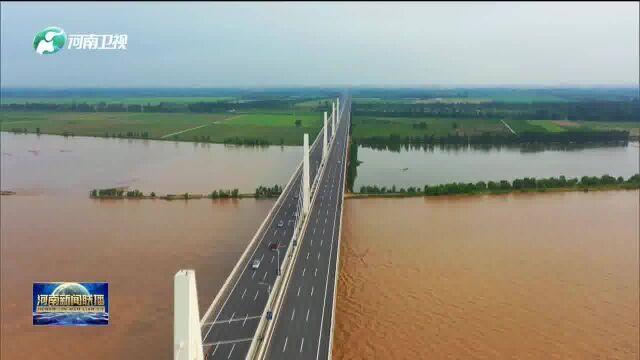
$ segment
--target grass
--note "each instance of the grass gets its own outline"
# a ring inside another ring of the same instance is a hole
[[[564,127],[559,125],[555,122],[552,120],[527,120],[528,123],[535,126],[541,127],[544,131],[549,132],[563,132],[568,131],[567,127]]]
[[[199,102],[206,102],[229,101],[238,99],[234,97],[145,97],[6,97],[2,96],[1,103],[6,104],[42,103],[65,104],[70,104],[74,102],[79,103],[96,104],[103,102],[110,104],[149,104],[156,105],[162,102],[167,102],[185,104]]]
[[[250,126],[285,127],[295,126],[295,120],[301,120],[301,126],[306,127],[318,127],[318,129],[322,126],[323,116],[319,113],[296,113],[295,115],[292,113],[254,113],[250,114],[243,114],[236,116],[225,122],[227,124],[233,125]]]
[[[394,134],[401,136],[417,136],[432,135],[438,137],[450,134],[469,135],[473,135],[480,134],[484,132],[493,132],[506,133],[508,131],[500,121],[495,119],[467,119],[463,120],[459,119],[443,118],[402,118],[392,117],[388,118],[380,117],[353,117],[353,137],[357,140],[363,138],[367,138],[377,136],[381,136],[385,137]],[[414,124],[420,124],[425,123],[427,128],[414,128]]]
[[[34,133],[38,127],[42,134],[62,135],[66,133],[72,133],[76,136],[105,136],[105,134],[126,136],[127,132],[138,133],[148,132],[148,139],[160,139],[169,134],[185,131],[179,134],[166,137],[165,140],[195,141],[204,141],[222,144],[226,139],[237,137],[265,140],[272,144],[301,145],[304,132],[308,133],[312,142],[322,126],[322,119],[320,113],[296,113],[295,118],[303,121],[300,127],[295,126],[293,115],[287,113],[273,114],[275,113],[229,114],[139,113],[71,113],[49,112],[2,112],[0,116],[0,131],[10,131],[15,128],[22,129],[26,128],[28,132]]]

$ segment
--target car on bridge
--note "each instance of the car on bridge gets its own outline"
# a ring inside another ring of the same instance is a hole
[[[260,259],[254,259],[253,263],[252,264],[252,269],[255,270],[259,268],[261,262]]]
[[[284,225],[284,223],[281,219],[278,223],[278,227],[283,227]]]
[[[272,251],[277,249],[279,245],[278,242],[273,242],[269,244],[269,249],[272,250]]]

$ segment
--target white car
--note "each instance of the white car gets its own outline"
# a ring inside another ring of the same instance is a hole
[[[259,268],[260,264],[260,260],[258,259],[254,259],[254,260],[252,264],[252,269],[255,270]]]

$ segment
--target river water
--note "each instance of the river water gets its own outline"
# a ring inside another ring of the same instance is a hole
[[[639,158],[640,148],[637,142],[630,142],[627,146],[605,147],[597,147],[569,150],[548,149],[541,151],[526,151],[518,148],[498,147],[483,149],[468,147],[434,147],[427,149],[402,149],[398,152],[371,149],[360,146],[358,150],[358,160],[363,162],[358,168],[353,191],[359,191],[360,187],[366,185],[393,186],[402,187],[431,185],[455,182],[468,182],[506,180],[525,177],[556,177],[563,175],[567,177],[598,176],[606,174],[627,178],[640,171]]]
[[[334,358],[344,359],[638,359],[639,355],[639,191],[614,191],[610,192],[529,194],[464,197],[350,200],[345,202],[334,346]]]
[[[221,201],[105,200],[88,199],[88,190],[121,185],[160,193],[203,192],[235,186],[248,193],[261,184],[285,184],[300,159],[300,147],[245,148],[154,141],[1,134],[1,190],[14,190],[19,194],[0,197],[1,343],[0,359],[21,359],[52,358],[130,359],[171,358],[174,273],[180,268],[195,268],[202,314],[274,202],[250,199]],[[346,200],[334,353],[337,358],[638,358],[638,192],[606,192],[425,199]],[[31,326],[31,284],[35,281],[106,281],[110,283],[111,325],[101,328],[38,328]]]
[[[214,189],[236,187],[249,193],[259,184],[286,184],[301,156],[299,147],[246,148],[218,145],[198,146],[188,143],[116,140],[95,138],[2,134],[1,156],[2,190],[13,190],[18,194],[0,197],[0,279],[1,359],[40,359],[44,354],[50,359],[134,359],[171,358],[173,330],[173,275],[181,268],[195,269],[201,315],[205,311],[249,241],[273,204],[272,200],[198,200],[182,201],[146,200],[98,200],[88,198],[88,191],[94,188],[128,185],[146,192],[208,192]],[[110,282],[110,325],[102,328],[38,328],[31,325],[31,301],[32,283],[41,281]]]
[[[302,148],[290,146],[248,147],[218,144],[200,144],[163,141],[77,137],[68,137],[45,135],[38,136],[33,134],[19,135],[4,132],[0,134],[2,154],[2,190],[55,193],[88,192],[92,189],[126,186],[148,193],[155,192],[160,194],[189,192],[206,193],[219,189],[237,188],[242,192],[253,192],[258,185],[286,184],[293,171],[302,159]]]

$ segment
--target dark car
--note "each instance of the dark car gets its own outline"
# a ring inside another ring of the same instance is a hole
[[[277,249],[278,248],[278,244],[277,242],[273,242],[269,244],[269,249],[272,250],[272,251]]]

